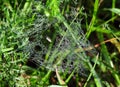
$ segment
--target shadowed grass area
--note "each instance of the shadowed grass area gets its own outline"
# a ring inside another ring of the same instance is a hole
[[[30,0],[32,1],[26,0],[20,0],[22,1],[16,0],[11,1],[9,0],[1,0],[0,3],[0,87],[14,87],[12,86],[19,87],[119,87],[120,85],[120,64],[119,66],[120,60],[119,58],[120,54],[120,38],[119,40],[120,33],[119,29],[120,15],[120,10],[118,5],[117,5],[120,1],[118,0],[89,0],[85,1],[81,0]]]

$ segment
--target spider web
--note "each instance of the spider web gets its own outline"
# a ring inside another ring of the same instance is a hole
[[[55,71],[55,67],[57,67],[59,72],[66,72],[70,73],[75,69],[77,70],[75,71],[83,75],[84,75],[87,67],[85,63],[85,62],[90,56],[86,54],[88,53],[94,55],[96,55],[97,51],[95,49],[89,50],[84,50],[84,48],[89,48],[91,45],[89,41],[86,38],[82,29],[81,28],[81,21],[80,19],[76,19],[70,26],[72,30],[71,31],[75,37],[79,44],[79,45],[76,43],[70,33],[64,25],[65,24],[60,23],[55,19],[51,20],[44,15],[41,14],[41,13],[33,11],[37,14],[36,15],[35,21],[33,25],[34,25],[28,32],[27,34],[29,38],[29,43],[25,48],[25,52],[28,53],[29,53],[29,58],[30,58],[32,62],[34,62],[37,66],[46,68],[50,70]],[[69,18],[74,18],[73,15],[68,15],[71,17],[66,16]],[[54,25],[58,22],[59,26],[59,28]],[[47,58],[46,56],[49,52],[49,56]],[[54,35],[55,33],[55,37],[53,40]],[[80,50],[78,51],[76,53],[76,50]],[[75,9],[71,10],[74,11],[74,10]],[[50,47],[51,45],[51,49]],[[51,40],[48,40],[49,39]]]

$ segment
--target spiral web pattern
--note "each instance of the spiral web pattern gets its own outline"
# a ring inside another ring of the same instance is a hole
[[[46,68],[50,70],[55,71],[55,67],[57,67],[60,72],[66,72],[70,73],[75,69],[76,69],[75,71],[83,75],[85,74],[86,67],[85,65],[85,61],[88,57],[89,56],[85,53],[89,52],[91,54],[95,54],[97,53],[95,49],[90,50],[86,51],[85,52],[83,48],[87,48],[91,46],[89,42],[86,38],[81,28],[81,20],[77,19],[75,20],[78,22],[74,22],[69,26],[73,29],[72,32],[79,44],[79,45],[75,42],[73,38],[70,34],[66,27],[62,24],[61,23],[60,29],[55,30],[55,28],[54,26],[56,22],[56,20],[49,21],[49,19],[43,15],[42,15],[39,13],[37,13],[36,18],[34,23],[34,27],[32,28],[28,31],[29,43],[25,48],[25,50],[28,54],[29,52],[29,58],[30,58],[32,62],[34,62],[37,66]],[[56,35],[54,40],[51,39],[53,38],[55,31],[56,33]],[[78,49],[82,50],[77,52],[74,52]],[[52,44],[51,49],[49,49],[51,42]],[[47,55],[49,51],[49,55],[50,56],[46,57],[46,53]],[[50,41],[47,39],[48,37],[50,40]],[[73,15],[72,16],[73,18]]]

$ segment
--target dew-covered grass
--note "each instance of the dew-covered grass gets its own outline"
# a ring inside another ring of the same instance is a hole
[[[0,3],[0,87],[119,87],[120,85],[120,64],[119,66],[120,60],[120,38],[119,40],[120,33],[119,28],[120,28],[119,24],[120,20],[120,5],[119,7],[120,1],[118,0],[84,0],[30,0],[32,1],[26,0],[1,0]]]

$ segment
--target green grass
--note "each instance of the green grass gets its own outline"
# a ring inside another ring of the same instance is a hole
[[[75,1],[77,0],[45,0],[47,1],[42,0],[38,1],[32,0],[31,1],[27,0],[26,1],[22,0],[21,1],[15,0],[12,1],[8,0],[1,0],[0,3],[0,63],[0,87],[50,87],[110,87],[120,87],[120,64],[119,66],[120,60],[119,58],[120,54],[120,42],[119,35],[120,37],[119,25],[116,24],[120,22],[120,9],[116,5],[116,3],[120,3],[118,0],[112,0],[111,3],[107,0],[100,0],[90,0],[92,1],[87,0],[86,2],[81,0]],[[37,68],[31,67],[26,64],[31,54],[36,54],[32,51],[36,49],[37,54],[36,62]],[[43,42],[43,47],[39,47],[38,44]],[[45,55],[41,54],[40,55],[41,51],[45,51]],[[32,47],[37,43],[37,48]],[[32,35],[31,41],[29,40],[31,35]],[[65,40],[71,40],[65,43]],[[75,57],[75,60],[71,59]],[[41,60],[42,57],[45,60]],[[64,64],[63,65],[64,60],[66,60]],[[61,70],[62,63],[63,66]],[[84,44],[85,46],[80,45]],[[68,68],[63,68],[63,67],[67,67]],[[93,47],[97,45],[97,47]],[[74,68],[71,67],[74,66]]]

